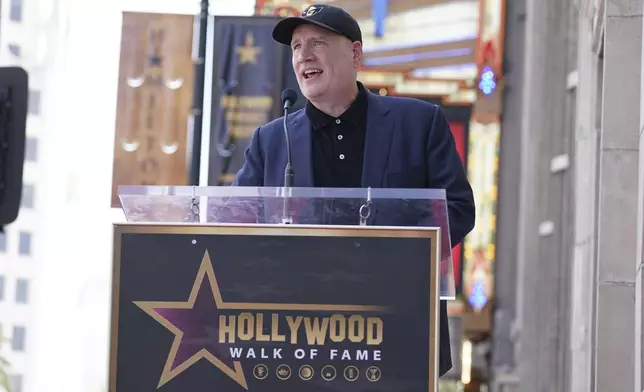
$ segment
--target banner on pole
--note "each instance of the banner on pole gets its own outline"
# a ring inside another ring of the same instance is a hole
[[[263,124],[281,116],[280,96],[283,89],[289,87],[299,92],[295,75],[292,69],[290,48],[273,41],[271,34],[273,27],[281,18],[266,16],[242,17],[215,17],[215,53],[213,85],[212,111],[208,185],[229,185],[244,162],[244,152],[254,131]],[[304,100],[301,96],[292,111],[302,107]]]
[[[123,19],[119,72],[111,204],[114,209],[120,207],[117,191],[118,185],[181,185],[187,182],[186,150],[188,121],[193,97],[193,61],[192,57],[194,16],[187,15],[123,12]]]

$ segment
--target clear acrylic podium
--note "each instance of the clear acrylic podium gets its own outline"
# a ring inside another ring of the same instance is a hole
[[[292,220],[292,224],[303,225],[331,225],[417,227],[434,228],[439,230],[441,258],[440,262],[441,300],[455,300],[455,284],[449,233],[449,224],[445,191],[437,189],[385,189],[291,188],[287,204],[285,200],[284,188],[276,187],[203,187],[181,186],[120,186],[118,193],[127,222],[183,223],[188,224],[283,224],[284,218]],[[284,213],[284,204],[288,205],[288,212]]]
[[[439,299],[455,299],[455,289],[445,191],[421,189],[357,189],[246,187],[119,186],[119,196],[127,222],[115,225],[110,372],[110,392],[123,392],[167,385],[165,390],[200,390],[198,386],[215,383],[222,392],[245,391],[335,390],[351,392],[381,390],[438,390]],[[186,370],[201,361],[209,362],[216,371]],[[238,357],[249,350],[254,356]]]

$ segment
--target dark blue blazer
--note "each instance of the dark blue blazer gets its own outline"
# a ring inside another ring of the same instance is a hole
[[[368,111],[362,182],[362,188],[421,188],[446,189],[452,247],[461,242],[474,227],[475,219],[475,208],[472,189],[469,183],[446,118],[438,106],[417,99],[398,97],[385,97],[368,92]],[[236,176],[233,186],[283,186],[287,154],[283,128],[283,117],[262,126],[255,131],[245,152],[245,163]],[[303,108],[289,115],[287,119],[292,149],[292,164],[295,172],[294,187],[314,187],[312,156],[312,128]],[[445,301],[441,301],[440,375],[452,368],[446,306]]]

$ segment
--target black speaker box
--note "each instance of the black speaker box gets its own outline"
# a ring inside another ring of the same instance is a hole
[[[28,99],[28,75],[24,69],[17,67],[5,67],[0,69],[0,228],[15,221],[20,208],[22,188],[25,151],[26,122]]]

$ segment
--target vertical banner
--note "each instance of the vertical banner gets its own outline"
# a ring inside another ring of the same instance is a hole
[[[471,124],[469,160],[469,178],[475,194],[477,218],[474,230],[469,234],[465,242],[465,255],[463,275],[463,294],[467,301],[474,311],[481,311],[489,302],[493,295],[495,246],[497,186],[498,159],[500,139],[500,124],[496,123],[483,124],[475,121]]]
[[[186,146],[188,121],[193,95],[193,63],[192,56],[194,16],[181,15],[123,12],[123,19],[119,71],[111,205],[115,208],[120,207],[116,188],[120,185],[181,185],[187,182]]]
[[[212,111],[208,185],[229,185],[244,162],[244,151],[248,145],[254,131],[263,124],[281,116],[280,96],[283,89],[289,87],[299,91],[291,63],[291,53],[289,48],[272,40],[272,30],[279,17],[261,16],[252,17],[215,17],[215,38]],[[292,111],[302,107],[304,100],[301,95]]]
[[[477,97],[470,127],[468,161],[468,173],[474,193],[476,205],[477,217],[474,229],[466,238],[464,246],[463,295],[472,310],[477,313],[489,308],[488,304],[494,293],[494,264],[496,253],[496,226],[498,163],[500,140],[500,120],[503,84],[502,76],[505,0],[480,0],[479,31],[477,50],[478,77],[477,82]],[[486,312],[489,318],[491,312]]]

